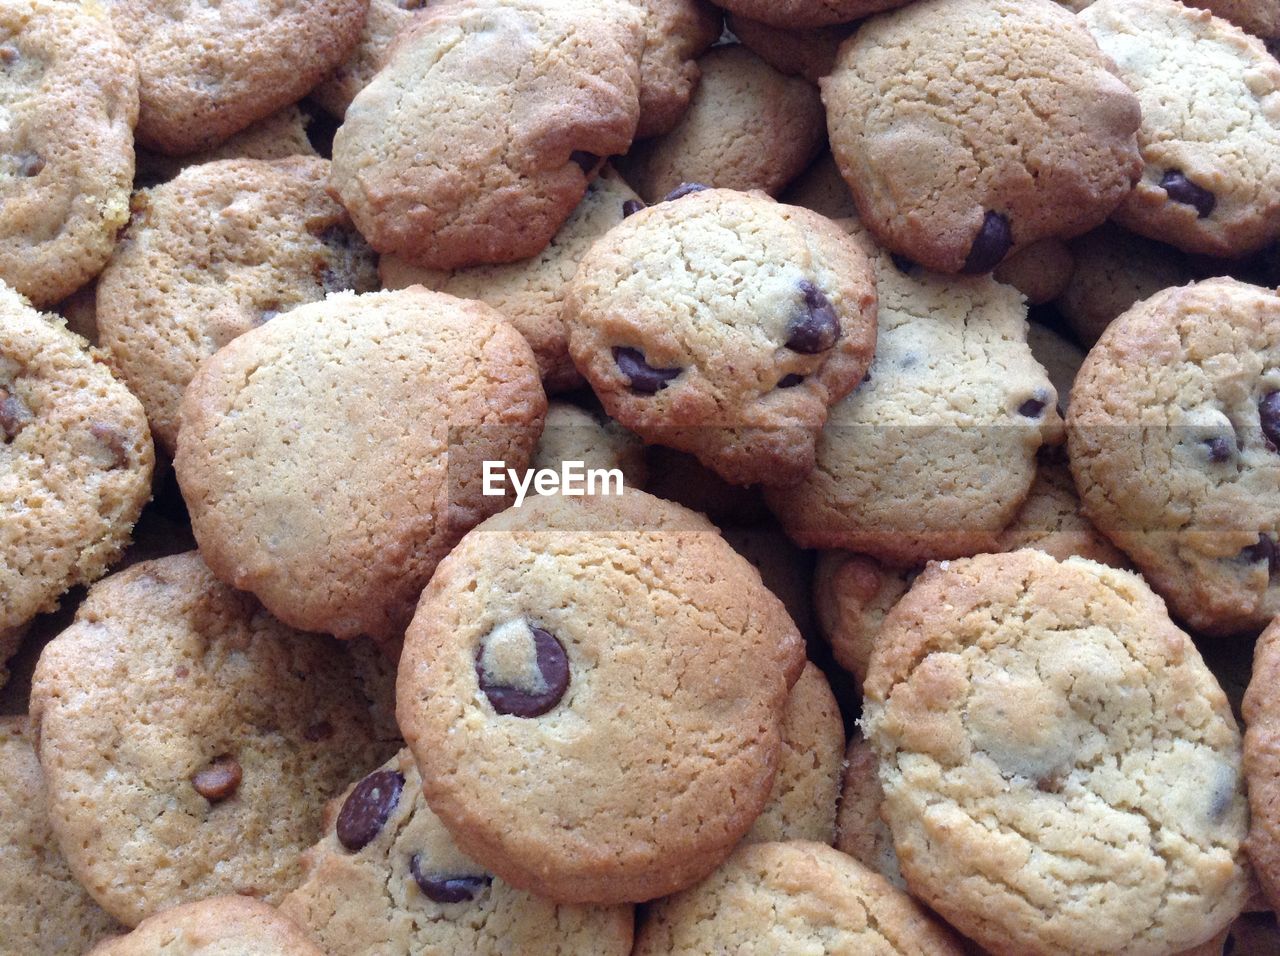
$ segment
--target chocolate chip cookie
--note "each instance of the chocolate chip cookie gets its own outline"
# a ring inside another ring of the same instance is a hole
[[[1247,781],[1251,814],[1248,843],[1248,850],[1253,869],[1269,902],[1274,907],[1280,900],[1280,755],[1280,714],[1275,693],[1276,681],[1280,674],[1280,624],[1274,622],[1263,631],[1254,648],[1252,674],[1244,698],[1242,710],[1247,729],[1244,739],[1244,767]]]
[[[834,69],[839,48],[852,32],[851,25],[845,24],[805,29],[784,29],[731,13],[726,19],[726,28],[745,46],[776,70],[788,75],[801,76],[815,84]]]
[[[851,22],[875,13],[906,5],[910,0],[722,0],[721,5],[733,15],[748,18],[773,27],[788,29],[820,27]]]
[[[324,956],[305,932],[269,905],[243,896],[230,895],[216,897],[174,907],[148,918],[129,934],[100,943],[88,956],[221,956],[225,954],[249,954],[253,956]]]
[[[630,0],[642,13],[645,40],[639,66],[639,115],[636,137],[642,138],[663,134],[674,128],[684,114],[700,81],[701,65],[698,59],[720,36],[722,27],[721,11],[706,0]],[[587,15],[608,16],[606,7],[598,12],[592,11]]]

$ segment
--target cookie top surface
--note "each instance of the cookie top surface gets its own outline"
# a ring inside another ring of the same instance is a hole
[[[344,60],[358,38],[368,9],[368,0],[274,0],[223,6],[192,0],[113,0],[110,16],[137,64],[141,108],[136,133],[141,146],[175,156],[207,149],[254,122],[299,99]]]
[[[958,939],[910,897],[849,856],[823,844],[799,841],[744,846],[702,884],[651,906],[639,931],[635,956],[693,956],[709,952],[733,952],[741,956],[809,952],[928,956],[957,956],[964,952]]]
[[[384,64],[395,39],[421,12],[440,2],[440,0],[370,0],[367,15],[356,43],[345,61],[307,95],[337,119],[341,120],[352,100],[371,80]]]
[[[0,631],[19,626],[39,612],[53,610],[60,595],[70,587],[99,578],[128,543],[130,531],[149,496],[155,454],[141,405],[80,338],[67,331],[59,318],[36,312],[18,295],[0,284],[0,595]]]
[[[379,288],[374,254],[355,231],[344,209],[324,192],[330,163],[315,156],[275,160],[222,160],[188,168],[171,181],[134,196],[135,215],[97,284],[97,320],[100,344],[111,353],[113,365],[143,404],[156,439],[171,452],[176,447],[180,399],[199,365],[229,341],[302,303],[319,301],[329,293],[350,289],[365,293]]]
[[[384,640],[399,636],[437,562],[469,527],[507,504],[507,497],[483,495],[482,461],[494,460],[522,470],[541,432],[546,405],[533,356],[523,338],[487,305],[417,288],[391,292],[332,295],[324,301],[298,307],[235,339],[202,365],[185,394],[175,467],[203,555],[219,578],[256,594],[272,612],[292,626],[350,637],[363,633]]]
[[[565,307],[572,356],[611,416],[647,439],[693,453],[733,483],[793,483],[812,468],[814,437],[826,417],[828,407],[860,382],[875,345],[876,290],[864,253],[838,226],[809,210],[777,204],[763,194],[704,189],[635,213],[588,250],[571,285]]]
[[[304,931],[269,905],[243,896],[229,895],[215,897],[170,908],[149,918],[128,934],[101,943],[86,956],[239,956],[246,953],[255,956],[324,956]]]
[[[475,528],[441,563],[408,630],[398,681],[398,719],[419,764],[428,801],[469,856],[509,883],[566,902],[641,901],[690,885],[715,867],[749,829],[770,795],[780,757],[781,724],[787,696],[803,665],[803,642],[780,602],[764,588],[756,571],[700,515],[637,490],[618,496],[532,498]]]
[[[1104,52],[1115,61],[1120,77],[1136,93],[1143,113],[1138,138],[1145,167],[1136,188],[1115,215],[1120,225],[1187,250],[1217,256],[1237,256],[1259,248],[1280,234],[1280,66],[1259,41],[1223,19],[1173,0],[1099,0],[1079,15]]]
[[[98,940],[118,930],[118,924],[103,912],[72,876],[66,862],[58,850],[48,824],[45,792],[40,767],[22,717],[0,717],[0,922],[5,931],[0,951],[8,956],[42,953],[82,953]]]
[[[685,113],[692,95],[700,81],[700,65],[696,59],[722,35],[722,11],[705,0],[631,0],[643,15],[644,47],[639,66],[639,116],[636,138],[659,135],[672,129]]]
[[[497,309],[525,337],[538,360],[539,371],[548,392],[561,392],[584,384],[568,353],[568,333],[562,314],[565,293],[580,261],[592,244],[625,218],[629,210],[641,205],[638,195],[608,166],[593,180],[576,208],[540,253],[519,262],[446,270],[425,269],[395,255],[382,256],[378,268],[385,288],[397,289],[415,284],[460,297],[483,301]]]
[[[1062,433],[1053,386],[1026,344],[1026,309],[1018,292],[987,277],[950,277],[931,274],[891,256],[850,224],[872,259],[879,301],[879,328],[874,360],[862,385],[834,406],[817,442],[816,467],[797,487],[768,492],[767,499],[791,537],[804,547],[844,548],[902,564],[993,549],[995,536],[1011,521],[1034,479],[1036,449]]]
[[[1260,629],[1280,611],[1280,512],[1276,506],[1280,478],[1280,295],[1224,277],[1165,290],[1137,304],[1113,322],[1089,354],[1077,378],[1068,415],[1070,462],[1086,511],[1098,527],[1124,549],[1177,614],[1199,631],[1226,633]]]
[[[1060,562],[1036,550],[931,564],[886,619],[864,686],[864,731],[877,753],[888,821],[904,877],[911,889],[958,929],[994,953],[1170,953],[1196,946],[1226,927],[1251,892],[1242,849],[1248,816],[1241,774],[1241,739],[1225,697],[1187,635],[1171,623],[1161,602],[1137,576],[1076,557]]]
[[[942,272],[985,272],[999,263],[1008,252],[1049,236],[1070,237],[1100,224],[1125,197],[1142,168],[1135,136],[1141,116],[1138,103],[1076,17],[1050,0],[925,0],[868,21],[842,48],[835,70],[822,84],[833,150],[868,227],[891,249]]]
[[[382,956],[463,953],[491,956],[507,953],[555,953],[559,956],[628,956],[632,946],[633,916],[630,905],[600,907],[560,905],[508,885],[466,856],[425,802],[419,771],[406,748],[369,776],[354,783],[328,806],[323,838],[305,854],[306,878],[280,905],[282,912],[310,930],[328,953],[378,953]]]
[[[1248,850],[1253,869],[1269,901],[1280,901],[1280,711],[1274,691],[1280,672],[1280,625],[1274,622],[1265,629],[1255,645],[1252,671],[1241,709],[1247,728],[1244,739],[1244,762],[1251,812]]]
[[[132,130],[138,114],[137,71],[129,52],[114,32],[107,10],[96,4],[83,5],[45,0],[13,0],[0,9],[0,103],[6,119],[0,135],[0,278],[41,306],[54,304],[93,277],[108,259],[118,229],[126,223],[134,168]]]
[[[574,0],[464,0],[429,10],[400,35],[385,66],[351,104],[334,139],[332,187],[372,245],[426,267],[442,269],[522,259],[539,253],[579,202],[602,157],[625,152],[633,138],[638,112],[638,73],[644,38],[639,10],[624,0],[596,0],[604,7],[597,16],[585,17]]]
[[[379,735],[373,705],[344,646],[328,638],[292,631],[268,615],[252,597],[218,583],[195,552],[138,564],[93,586],[71,626],[45,647],[33,679],[31,707],[49,797],[51,825],[76,877],[106,910],[129,926],[173,904],[224,893],[239,893],[276,902],[302,877],[298,854],[316,840],[324,804],[341,790],[353,770],[374,767],[396,749]]]

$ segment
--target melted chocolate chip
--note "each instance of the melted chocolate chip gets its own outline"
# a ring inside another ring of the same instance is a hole
[[[1280,553],[1275,540],[1272,536],[1263,532],[1259,537],[1258,542],[1245,548],[1241,552],[1241,556],[1246,562],[1251,564],[1264,562],[1268,564],[1270,574],[1274,576],[1280,568]]]
[[[95,422],[90,424],[90,434],[110,453],[112,462],[110,469],[113,470],[121,468],[128,464],[129,458],[124,435],[116,426],[107,423]]]
[[[1159,185],[1173,201],[1192,206],[1197,210],[1198,218],[1205,218],[1211,214],[1216,204],[1216,197],[1214,193],[1199,186],[1189,180],[1180,170],[1170,170],[1165,172],[1160,181]]]
[[[458,876],[423,872],[421,854],[414,854],[410,860],[410,869],[415,881],[425,896],[437,903],[454,903],[469,902],[475,899],[484,888],[491,884],[493,878],[487,875],[479,876],[464,875]]]
[[[339,842],[347,849],[353,852],[360,850],[376,837],[382,829],[400,797],[404,783],[404,775],[392,770],[380,770],[370,774],[358,783],[344,802],[337,819],[336,831]]]
[[[1262,431],[1271,451],[1280,451],[1280,392],[1269,392],[1259,403],[1259,418]]]
[[[666,202],[676,200],[690,194],[706,190],[711,187],[698,183],[684,182],[679,185],[664,197],[661,201]]]
[[[1004,215],[991,211],[987,211],[982,224],[974,239],[962,270],[966,274],[976,274],[988,272],[1001,262],[1013,244],[1013,239],[1009,220]]]
[[[890,258],[897,270],[903,274],[909,274],[917,268],[917,264],[909,258],[898,253],[891,253]]]
[[[535,692],[490,682],[481,663],[484,651],[483,645],[477,650],[476,669],[480,687],[498,714],[529,718],[540,716],[554,708],[561,700],[569,684],[569,667],[566,652],[558,639],[541,628],[531,627],[537,666],[545,689]]]
[[[665,387],[667,383],[676,378],[682,370],[678,368],[656,368],[648,364],[643,353],[636,349],[624,347],[614,347],[613,352],[614,360],[634,391],[646,394],[653,394]]]
[[[1030,398],[1021,403],[1017,410],[1019,414],[1025,417],[1032,418],[1040,417],[1048,402],[1037,398]]]
[[[1209,460],[1214,463],[1222,463],[1230,460],[1234,455],[1235,447],[1233,442],[1221,435],[1204,440]]]
[[[633,199],[624,201],[622,205],[622,213],[624,219],[645,208],[645,203],[640,200]]]
[[[26,177],[33,177],[39,174],[45,167],[45,160],[41,157],[33,153],[23,153],[18,156],[17,171],[19,175]]]
[[[0,388],[0,433],[5,443],[12,441],[31,420],[33,416],[28,407],[18,395],[11,393],[4,388]]]
[[[191,781],[194,788],[202,797],[211,802],[219,802],[228,798],[236,792],[242,780],[242,769],[235,757],[224,755],[216,759],[193,776]]]
[[[396,0],[396,5],[402,9],[411,11],[421,9],[425,6],[428,0]]]
[[[786,328],[786,347],[802,354],[816,354],[831,349],[838,340],[841,332],[838,317],[824,293],[808,280],[802,280],[797,284],[803,296],[803,303],[793,316]]]
[[[570,155],[570,160],[578,166],[584,174],[590,174],[600,164],[600,157],[585,151],[573,151]]]
[[[792,388],[801,384],[804,380],[804,376],[794,373],[789,373],[779,380],[776,387],[780,389]]]

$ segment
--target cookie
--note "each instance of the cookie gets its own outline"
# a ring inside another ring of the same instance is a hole
[[[135,215],[98,282],[96,310],[99,340],[120,375],[142,402],[155,438],[168,453],[176,447],[181,397],[201,363],[230,341],[300,304],[322,300],[329,293],[349,289],[367,293],[379,287],[374,255],[354,229],[344,210],[324,192],[330,163],[317,157],[296,157],[279,160],[223,160],[186,168],[175,179],[134,196]]]
[[[55,843],[47,821],[45,788],[24,717],[0,717],[0,924],[5,927],[0,952],[6,956],[31,956],[35,954],[82,953],[100,939],[118,930],[118,924],[102,911],[74,879]]]
[[[907,895],[852,858],[824,844],[800,841],[745,846],[701,885],[650,906],[641,925],[634,956],[699,956],[706,953],[732,953],[742,956],[810,952],[960,956],[964,951],[958,939]]]
[[[367,14],[357,42],[346,60],[322,82],[311,90],[309,98],[340,121],[354,97],[367,86],[377,72],[384,65],[393,42],[401,32],[418,18],[423,11],[439,5],[440,0],[369,0]]]
[[[809,210],[777,204],[763,194],[703,189],[634,213],[587,251],[569,288],[564,312],[573,360],[612,417],[647,440],[690,452],[731,483],[794,484],[813,468],[815,435],[826,419],[828,406],[848,393],[862,379],[875,344],[876,291],[864,253],[839,227]]]
[[[129,52],[115,32],[105,7],[40,0],[11,0],[0,12],[0,62],[4,65],[0,94],[5,120],[0,139],[0,279],[40,306],[52,305],[92,278],[108,260],[118,230],[129,219],[129,191],[134,173],[133,128],[138,116],[137,72]]]
[[[1216,15],[1234,23],[1255,36],[1269,38],[1280,36],[1280,3],[1275,0],[1197,0],[1186,5],[1208,10]],[[1076,13],[1091,5],[1095,0],[1058,0]]]
[[[639,66],[639,115],[636,138],[644,138],[667,133],[679,123],[699,82],[701,65],[698,58],[720,37],[722,28],[721,10],[704,0],[630,0],[642,13],[645,39]]]
[[[1074,557],[1061,562],[1037,550],[931,564],[887,617],[864,686],[863,730],[876,752],[884,795],[883,812],[907,886],[960,931],[994,954],[1176,953],[1205,942],[1227,927],[1251,892],[1243,845],[1248,824],[1239,732],[1224,696],[1187,635],[1171,623],[1159,598],[1135,575]]]
[[[360,35],[369,0],[285,0],[236,8],[235,13],[194,0],[115,0],[111,6],[111,19],[137,64],[140,100],[136,137],[143,148],[173,156],[205,151],[257,121],[300,99],[346,58]]]
[[[703,75],[683,118],[668,134],[636,145],[619,164],[624,175],[647,201],[656,203],[683,183],[694,182],[721,188],[744,190],[760,189],[775,195],[807,167],[823,147],[824,115],[817,89],[802,78],[784,76],[743,46],[722,46],[709,51],[697,61]]]
[[[464,953],[486,956],[511,953],[553,953],[559,956],[630,956],[633,934],[633,908],[626,905],[603,907],[560,905],[511,887],[468,858],[426,804],[418,770],[407,748],[349,788],[327,808],[323,838],[304,854],[305,879],[280,905],[282,912],[310,931],[324,951],[334,956],[399,956]]]
[[[1077,377],[1067,418],[1071,466],[1087,514],[1096,526],[1124,550],[1177,615],[1200,633],[1218,634],[1258,631],[1280,611],[1280,512],[1276,505],[1280,482],[1280,295],[1223,277],[1162,291],[1117,318],[1090,352]]]
[[[267,904],[240,896],[226,895],[177,906],[148,918],[129,934],[100,943],[87,956],[216,956],[251,953],[255,956],[323,956],[304,931]]]
[[[834,159],[829,152],[824,152],[783,194],[783,201],[789,204],[802,206],[817,212],[832,219],[843,219],[856,217],[856,207],[847,184],[844,180]]]
[[[334,139],[331,188],[374,248],[428,268],[445,269],[525,259],[542,251],[581,199],[602,158],[627,151],[638,117],[639,61],[645,39],[639,11],[625,0],[600,0],[599,15],[583,18],[579,4],[568,0],[465,0],[430,9],[400,35],[386,65],[352,102]]]
[[[1252,675],[1244,697],[1242,711],[1247,730],[1244,739],[1244,763],[1251,813],[1248,843],[1248,851],[1254,872],[1272,909],[1280,902],[1280,789],[1280,710],[1277,706],[1274,690],[1280,671],[1280,623],[1273,621],[1262,633],[1254,647]]]
[[[842,48],[834,72],[821,82],[833,153],[853,193],[862,220],[884,246],[931,269],[949,273],[983,273],[998,265],[1008,254],[1050,237],[1068,238],[1101,224],[1124,199],[1143,168],[1135,135],[1141,116],[1138,102],[1077,18],[1050,0],[923,0],[866,22]]]
[[[918,572],[917,568],[893,568],[867,556],[839,550],[821,552],[816,566],[814,584],[814,607],[821,635],[829,642],[835,661],[856,678],[859,687],[863,683],[874,646],[887,613],[907,591]]]
[[[1069,248],[1065,242],[1051,238],[1035,242],[1009,255],[993,271],[993,276],[996,280],[1013,286],[1023,293],[1030,305],[1039,305],[1052,301],[1061,295],[1070,279],[1073,268],[1073,262]]]
[[[579,262],[590,246],[641,204],[638,195],[611,169],[606,166],[590,184],[578,206],[543,250],[531,258],[509,264],[476,266],[454,270],[427,270],[395,255],[383,256],[378,264],[384,288],[397,289],[417,284],[463,298],[478,299],[496,308],[526,339],[535,353],[546,390],[557,393],[579,387],[584,383],[568,353],[568,334],[562,315],[564,296]]]
[[[0,596],[0,634],[20,627],[37,614],[54,609],[66,589],[100,578],[128,543],[130,532],[149,496],[155,454],[141,404],[112,375],[98,354],[65,329],[59,317],[37,313],[17,294],[0,284]]]
[[[721,4],[734,19],[749,18],[764,25],[782,29],[812,28],[847,23],[876,13],[905,5],[910,0],[722,0]]]
[[[75,877],[109,914],[131,926],[167,907],[219,894],[240,893],[276,903],[303,875],[298,854],[316,839],[325,803],[341,791],[352,772],[375,767],[399,746],[380,738],[370,699],[344,646],[327,638],[293,631],[268,615],[252,597],[218,583],[196,552],[137,564],[94,585],[73,624],[45,647],[32,684],[31,715],[48,790],[51,827]]]
[[[814,84],[833,70],[840,45],[852,32],[849,25],[842,24],[805,29],[783,29],[731,13],[726,19],[725,26],[741,43],[774,69],[787,75],[803,77]]]
[[[1032,485],[1037,448],[1061,435],[1054,388],[1026,345],[1026,311],[1020,293],[987,277],[956,278],[932,275],[900,261],[868,241],[879,297],[879,331],[874,361],[863,384],[833,407],[816,446],[816,469],[794,488],[766,491],[767,502],[793,540],[803,547],[847,549],[903,565],[993,549],[996,536],[1013,518]]]
[[[483,461],[498,461],[518,473],[526,467],[543,425],[546,404],[532,354],[522,337],[488,306],[419,288],[362,295],[342,293],[296,308],[232,341],[201,366],[183,398],[175,468],[202,553],[219,579],[257,595],[271,612],[292,626],[350,638],[364,633],[382,641],[399,637],[438,561],[469,528],[509,503],[511,494],[485,495]]]
[[[836,848],[857,860],[869,869],[878,873],[899,889],[906,890],[906,883],[902,876],[893,845],[892,835],[881,816],[881,806],[884,796],[878,773],[878,760],[874,750],[861,734],[855,732],[846,751],[840,799]]]
[[[687,887],[714,869],[748,831],[770,797],[781,758],[781,729],[787,696],[804,663],[803,642],[781,604],[704,518],[641,491],[618,496],[536,497],[479,525],[440,563],[406,635],[397,688],[399,723],[421,771],[427,800],[467,856],[505,882],[558,902],[608,903],[645,901]]]
[[[1071,278],[1055,304],[1078,340],[1086,346],[1093,345],[1111,321],[1136,303],[1166,288],[1184,284],[1193,277],[1183,254],[1172,248],[1107,224],[1072,241],[1070,246],[1074,262]]]
[[[1280,166],[1265,159],[1280,147],[1280,67],[1260,42],[1226,21],[1173,0],[1098,0],[1079,15],[1142,105],[1142,123],[1137,136],[1145,166],[1134,191],[1115,212],[1115,221],[1126,228],[1192,252],[1228,257],[1249,253],[1280,236]]]
[[[1028,343],[1035,358],[1046,371],[1058,395],[1058,411],[1063,414],[1069,406],[1070,392],[1077,374],[1084,361],[1086,352],[1052,328],[1039,322],[1033,321],[1028,324]]]
[[[556,400],[548,403],[545,426],[530,465],[530,470],[551,470],[562,474],[565,464],[571,462],[586,469],[598,469],[618,473],[625,488],[644,488],[647,471],[643,446],[637,437],[602,414],[589,411],[568,402]]]

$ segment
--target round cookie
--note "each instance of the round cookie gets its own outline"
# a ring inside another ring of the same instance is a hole
[[[879,299],[879,330],[874,360],[863,384],[834,406],[817,442],[816,469],[794,488],[766,491],[766,500],[790,536],[803,547],[848,549],[901,565],[993,549],[996,536],[1013,518],[1032,485],[1037,449],[1062,433],[1053,385],[1026,345],[1026,311],[1020,293],[987,277],[956,278],[931,275],[898,260],[857,233],[872,258]]]
[[[1170,622],[1163,604],[1136,575],[1073,557],[1061,562],[1035,549],[931,564],[886,618],[864,687],[863,728],[878,757],[884,813],[910,891],[993,954],[1168,954],[1198,946],[1226,928],[1251,893],[1243,844],[1249,820],[1241,770],[1241,740],[1226,699],[1187,636]]]
[[[280,903],[281,912],[309,930],[330,956],[415,956],[419,954],[473,954],[477,956],[548,953],[558,956],[629,956],[633,939],[633,914],[630,905],[599,907],[560,905],[511,887],[466,856],[425,802],[419,772],[406,748],[377,770],[348,787],[327,809],[322,839],[304,854],[305,880]]]
[[[780,602],[761,583],[758,573],[729,547],[705,518],[638,490],[620,496],[537,497],[490,519],[468,534],[437,568],[406,636],[398,681],[398,721],[422,773],[427,800],[467,856],[509,884],[559,902],[606,903],[643,901],[688,887],[722,863],[767,803],[781,759],[781,730],[787,697],[804,664],[803,642]]]
[[[567,402],[557,400],[548,403],[546,423],[530,464],[530,470],[553,470],[559,473],[566,462],[580,463],[587,469],[600,469],[621,473],[623,487],[643,489],[647,472],[643,446],[639,439],[611,419]]]
[[[417,284],[463,298],[482,300],[496,309],[526,338],[535,354],[545,388],[552,393],[578,388],[584,383],[568,353],[568,333],[562,315],[564,296],[580,260],[592,244],[625,218],[630,211],[642,206],[638,195],[608,166],[591,182],[577,207],[542,252],[519,262],[446,270],[424,269],[394,255],[383,256],[378,264],[384,288],[397,289]]]
[[[154,452],[142,407],[81,339],[66,331],[60,318],[35,312],[19,295],[0,284],[0,596],[0,634],[18,628],[39,613],[52,610],[66,589],[100,578],[127,545],[132,528],[150,495]]]
[[[72,625],[45,647],[32,682],[31,715],[48,790],[51,826],[75,876],[104,909],[129,926],[172,905],[224,893],[241,893],[276,903],[303,875],[297,855],[315,840],[325,803],[339,792],[354,769],[377,767],[398,745],[381,739],[373,705],[344,646],[325,637],[294,632],[269,616],[252,597],[218,583],[195,552],[138,564],[93,586]]]
[[[97,322],[100,345],[111,355],[112,364],[143,404],[156,441],[171,454],[176,446],[181,398],[200,364],[228,342],[298,305],[321,300],[329,293],[349,289],[367,293],[379,287],[374,255],[354,229],[344,210],[324,191],[330,163],[317,157],[299,157],[276,160],[223,160],[189,167],[169,182],[134,196],[135,215],[97,284]]]
[[[565,305],[571,356],[611,416],[646,440],[690,452],[730,482],[786,485],[798,481],[814,467],[814,441],[831,405],[861,381],[875,345],[875,288],[864,253],[839,227],[809,210],[777,204],[763,194],[703,189],[634,213],[588,251],[571,283]]]
[[[836,662],[855,677],[859,688],[865,679],[872,651],[887,613],[909,588],[918,570],[889,567],[870,557],[844,551],[833,550],[820,553],[814,578],[814,605],[821,634],[829,643]]]
[[[0,8],[1,58],[0,103],[5,118],[0,145],[0,279],[42,307],[56,303],[92,278],[109,258],[117,230],[129,219],[129,194],[134,173],[133,128],[138,116],[137,71],[128,50],[113,30],[108,10],[101,5],[64,3],[53,0],[13,0]]]
[[[699,58],[722,34],[722,16],[720,10],[705,0],[630,0],[642,13],[645,42],[639,65],[639,117],[635,138],[644,138],[666,133],[673,129],[685,113],[700,78]]]
[[[1098,0],[1079,15],[1142,105],[1142,123],[1137,136],[1145,166],[1139,183],[1113,217],[1121,226],[1189,251],[1228,258],[1251,252],[1280,236],[1280,165],[1267,159],[1280,148],[1280,66],[1259,41],[1228,22],[1173,0]]]
[[[1248,851],[1254,872],[1271,907],[1280,906],[1280,710],[1275,693],[1276,681],[1280,676],[1280,622],[1273,621],[1259,637],[1254,650],[1252,674],[1243,700],[1242,713],[1247,728],[1244,739],[1244,763],[1251,813],[1248,843]]]
[[[74,879],[54,841],[47,819],[46,794],[38,761],[28,735],[25,717],[4,717],[0,719],[0,923],[4,928],[0,949],[2,956],[33,956],[37,954],[82,953],[100,939],[118,930],[118,926],[88,895]]]
[[[717,47],[698,59],[702,78],[683,117],[666,135],[638,144],[619,164],[621,171],[647,201],[657,202],[685,182],[739,190],[759,189],[775,195],[806,168],[823,147],[824,117],[820,96],[812,84],[800,78],[784,76],[745,47],[732,45]]]
[[[441,269],[513,261],[539,254],[577,205],[603,157],[626,152],[634,135],[638,113],[638,70],[645,37],[638,9],[623,0],[602,0],[599,15],[585,18],[574,0],[463,0],[431,8],[400,35],[385,66],[352,102],[334,139],[331,187],[375,250],[400,256],[423,267]]]
[[[726,27],[741,43],[774,69],[787,75],[801,76],[815,84],[832,71],[840,46],[853,30],[846,24],[806,29],[783,29],[731,13],[726,19]]]
[[[845,758],[838,821],[838,834],[835,846],[904,891],[908,889],[901,873],[890,832],[880,813],[884,796],[878,773],[878,760],[874,750],[861,734],[855,732],[849,743]]]
[[[1179,617],[1200,633],[1220,634],[1257,631],[1280,612],[1280,385],[1280,295],[1224,277],[1166,290],[1136,305],[1113,322],[1089,354],[1078,375],[1067,417],[1071,465],[1085,510],[1095,525],[1125,551]]]
[[[226,895],[177,906],[148,918],[129,934],[101,942],[87,956],[233,956],[239,954],[258,956],[324,956],[303,930],[265,903],[241,896]]]
[[[1051,238],[1035,242],[1011,254],[994,269],[992,274],[996,280],[1013,286],[1023,293],[1030,305],[1039,305],[1052,301],[1061,295],[1070,279],[1073,269],[1073,262],[1069,248],[1065,242]]]
[[[200,0],[115,0],[111,5],[112,22],[137,62],[140,102],[136,133],[140,146],[171,156],[207,150],[248,126],[299,99],[347,57],[358,39],[368,8],[368,0],[273,0],[269,3],[252,2],[229,7],[208,4]]]
[[[650,906],[641,924],[634,956],[700,956],[707,953],[732,953],[738,956],[770,956],[781,953],[854,953],[872,956],[959,956],[964,952],[959,939],[907,895],[857,861],[825,844],[799,841],[786,843],[766,843],[743,847],[701,885]]]
[[[982,273],[998,265],[1007,254],[1049,237],[1070,238],[1102,223],[1128,193],[1142,168],[1135,135],[1141,118],[1138,103],[1076,17],[1049,0],[922,0],[897,11],[871,19],[842,47],[835,71],[821,83],[833,151],[867,227],[890,249],[929,268],[948,273]]]
[[[416,288],[357,296],[346,292],[292,310],[230,342],[201,366],[183,398],[175,468],[202,553],[219,579],[255,594],[278,618],[295,627],[349,637],[366,634],[382,641],[399,637],[438,561],[469,528],[509,503],[509,494],[486,497],[481,479],[484,461],[498,461],[519,472],[525,468],[541,431],[546,405],[532,353],[522,337],[487,305]]]
[[[861,19],[875,13],[906,5],[910,0],[720,0],[720,4],[735,18],[749,18],[764,25],[788,30],[829,26]]]

